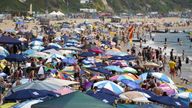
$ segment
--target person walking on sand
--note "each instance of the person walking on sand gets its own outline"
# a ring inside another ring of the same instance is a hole
[[[182,71],[181,70],[182,64],[181,59],[182,58],[178,57],[177,66],[177,72],[180,71],[179,77],[180,75],[181,77]]]

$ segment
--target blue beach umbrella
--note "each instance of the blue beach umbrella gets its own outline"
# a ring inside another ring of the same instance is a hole
[[[43,45],[43,42],[39,41],[35,40],[37,41],[33,41],[28,44],[31,46],[39,46]]]
[[[49,43],[48,46],[53,47],[60,49],[62,48],[59,44],[55,43]]]
[[[0,46],[0,55],[6,56],[10,54],[9,53],[4,47]]]
[[[120,86],[111,81],[105,80],[103,81],[101,81],[94,84],[94,88],[96,86],[101,89],[102,88],[108,89],[109,90],[116,94],[119,94],[124,92],[124,89]]]
[[[74,58],[70,58],[69,57],[62,59],[63,62],[71,65],[74,64],[78,63],[76,62],[78,61]]]
[[[33,46],[31,49],[38,51],[40,51],[44,49],[46,47],[40,46]]]
[[[27,57],[21,54],[12,54],[8,55],[5,59],[8,61],[13,62],[21,62],[27,60]]]
[[[130,87],[134,89],[139,88],[140,88],[140,85],[133,81],[124,79],[122,80],[121,81],[121,82]]]
[[[5,100],[10,101],[23,100],[21,101],[31,99],[36,99],[42,97],[50,96],[53,97],[51,96],[56,97],[57,95],[57,94],[53,92],[45,90],[41,90],[29,89],[23,89],[25,90],[21,90],[13,93],[9,95],[4,98]]]
[[[92,67],[90,68],[86,68],[92,71],[98,72],[109,75],[113,74],[109,71],[105,69],[101,68],[96,68]]]
[[[0,60],[6,59],[5,58],[5,56],[1,55],[0,56]]]
[[[118,66],[111,65],[109,66],[104,67],[104,69],[110,70],[110,71],[123,72],[123,70]]]
[[[29,49],[25,51],[22,53],[25,55],[35,54],[33,53],[38,52],[32,49]]]
[[[78,56],[85,57],[90,57],[95,56],[97,55],[93,52],[83,52]]]
[[[153,76],[158,79],[165,82],[172,84],[174,84],[174,82],[170,79],[172,78],[169,78],[166,74],[157,72],[150,72],[151,76]],[[148,73],[144,73],[139,76],[142,80],[143,80],[147,79]]]

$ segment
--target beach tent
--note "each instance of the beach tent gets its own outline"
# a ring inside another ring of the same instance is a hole
[[[85,94],[78,91],[76,92],[75,92],[65,95],[58,97],[59,98],[54,98],[50,100],[40,103],[34,105],[33,104],[31,108],[113,108],[113,106],[111,106],[102,102],[102,101],[96,99],[90,96]]]
[[[18,39],[7,36],[1,36],[0,39],[0,44],[21,44],[21,40],[20,42]]]

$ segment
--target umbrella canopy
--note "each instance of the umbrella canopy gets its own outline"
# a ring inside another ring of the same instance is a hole
[[[137,83],[133,81],[124,79],[120,81],[129,87],[134,88],[132,89],[140,88],[140,85]]]
[[[131,67],[124,67],[123,70],[124,72],[137,73],[138,73],[137,70]]]
[[[32,49],[29,49],[23,52],[24,55],[31,55],[37,52],[38,51],[36,51]]]
[[[117,81],[125,80],[129,80],[134,81],[134,79],[127,75],[120,75],[119,77],[118,75]]]
[[[192,93],[190,92],[183,92],[176,95],[178,96],[178,97],[183,99],[187,99],[191,100],[192,98]]]
[[[75,91],[69,88],[65,87],[64,88],[57,90],[52,91],[61,95],[65,95],[73,92]]]
[[[21,101],[31,99],[35,99],[48,96],[52,96],[56,97],[57,96],[56,93],[49,91],[45,90],[41,90],[29,89],[22,89],[24,90],[20,90],[13,93],[5,97],[4,99],[8,101],[12,101],[21,100]]]
[[[15,108],[32,108],[30,107],[34,104],[36,104],[44,101],[40,100],[28,100],[26,101],[25,101],[14,106],[12,107]]]
[[[105,52],[105,56],[106,55],[118,56],[122,56],[129,55],[127,53],[123,52],[117,52],[119,51],[115,52],[110,50],[108,50]]]
[[[39,46],[43,45],[43,42],[39,41],[35,40],[37,41],[33,41],[28,44],[31,46]]]
[[[92,67],[90,68],[86,68],[93,71],[98,72],[109,75],[113,74],[111,72],[105,69],[101,68],[96,68]]]
[[[96,75],[94,76],[90,79],[91,81],[96,80],[102,80],[106,78],[103,76]]]
[[[148,94],[142,92],[136,91],[128,91],[130,92],[126,92],[119,95],[121,99],[128,100],[130,100],[138,102],[151,102],[147,99],[150,97]]]
[[[95,47],[96,48],[92,48],[88,50],[97,54],[103,53],[103,50],[99,49],[101,48]]]
[[[111,81],[103,80],[105,81],[100,81],[94,84],[94,86],[97,86],[99,88],[104,88],[109,90],[116,94],[120,94],[120,93],[124,92],[124,89],[120,86]]]
[[[71,58],[67,57],[67,58],[62,59],[62,63],[63,62],[70,65],[77,64],[77,60],[75,58]]]
[[[74,47],[64,47],[63,50],[72,50],[77,51],[81,51],[81,49]]]
[[[92,52],[83,52],[78,56],[85,57],[89,57],[96,56],[96,53]]]
[[[110,71],[123,72],[123,70],[118,66],[111,65],[109,66],[104,67],[104,69],[110,70]]]
[[[57,49],[61,49],[62,48],[59,44],[55,43],[50,43],[49,42],[48,47]]]
[[[107,103],[113,105],[115,101],[115,100],[119,98],[119,96],[114,94],[114,93],[109,90],[105,89],[100,89],[102,90],[97,90],[95,94],[93,91],[89,91],[85,93],[87,94],[102,101],[105,103]]]
[[[57,54],[53,54],[49,57],[52,58],[57,58],[64,59],[64,56]]]
[[[31,89],[42,90],[46,90],[53,91],[51,90],[61,89],[62,87],[51,83],[40,81],[32,81],[34,82],[29,82],[15,87],[11,89],[12,94],[13,93],[17,91],[19,91],[25,89]]]
[[[58,51],[54,49],[47,49],[49,50],[44,50],[43,52],[51,54],[57,54],[61,55],[63,54]]]
[[[111,106],[102,102],[102,101],[96,99],[90,96],[83,93],[76,91],[78,92],[74,92],[66,95],[61,96],[57,98],[52,99],[44,102],[33,105],[32,104],[32,108],[113,108],[113,106]]]
[[[172,96],[176,94],[177,92],[177,90],[171,87],[172,86],[166,83],[162,83],[159,87],[165,92],[168,94],[166,95],[171,95]]]
[[[4,47],[0,46],[0,55],[6,56],[10,54],[9,53]]]
[[[30,48],[37,51],[40,51],[44,49],[46,47],[40,46],[34,46]]]
[[[8,61],[13,62],[21,62],[26,60],[27,59],[26,56],[25,56],[21,54],[12,54],[8,55],[5,59]]]
[[[166,74],[157,72],[151,72],[151,75],[157,78],[162,81],[172,84],[174,84],[174,82],[170,79],[172,78],[169,78]],[[144,73],[139,76],[142,80],[148,79],[147,78],[148,73]]]
[[[20,42],[18,39],[7,36],[1,36],[0,39],[0,44],[21,44],[21,40]]]
[[[48,78],[44,80],[43,81],[43,82],[52,84],[60,86],[67,86],[77,84],[79,84],[79,82],[72,81],[59,79],[53,78]]]
[[[40,58],[44,58],[44,59],[49,57],[50,56],[46,53],[42,52],[36,52],[33,54],[28,55],[28,57]]]

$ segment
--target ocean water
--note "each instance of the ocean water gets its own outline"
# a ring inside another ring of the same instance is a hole
[[[161,47],[162,49],[164,46],[164,41],[166,37],[167,39],[167,48],[164,52],[165,54],[166,52],[169,57],[171,49],[174,49],[174,56],[181,56],[182,54],[183,49],[185,53],[184,55],[190,58],[191,62],[190,64],[185,64],[185,61],[182,62],[183,66],[182,67],[182,73],[181,77],[185,78],[192,81],[192,48],[190,48],[190,45],[192,45],[192,43],[189,39],[188,34],[184,33],[155,33],[157,34],[153,34],[154,41],[150,40],[149,39],[149,34],[147,37],[148,40],[146,44],[143,44],[143,46],[149,46],[155,48]],[[178,37],[179,38],[181,42],[182,40],[182,45],[180,45],[177,41]],[[138,42],[137,44],[139,44]],[[169,71],[168,69],[167,71]]]

